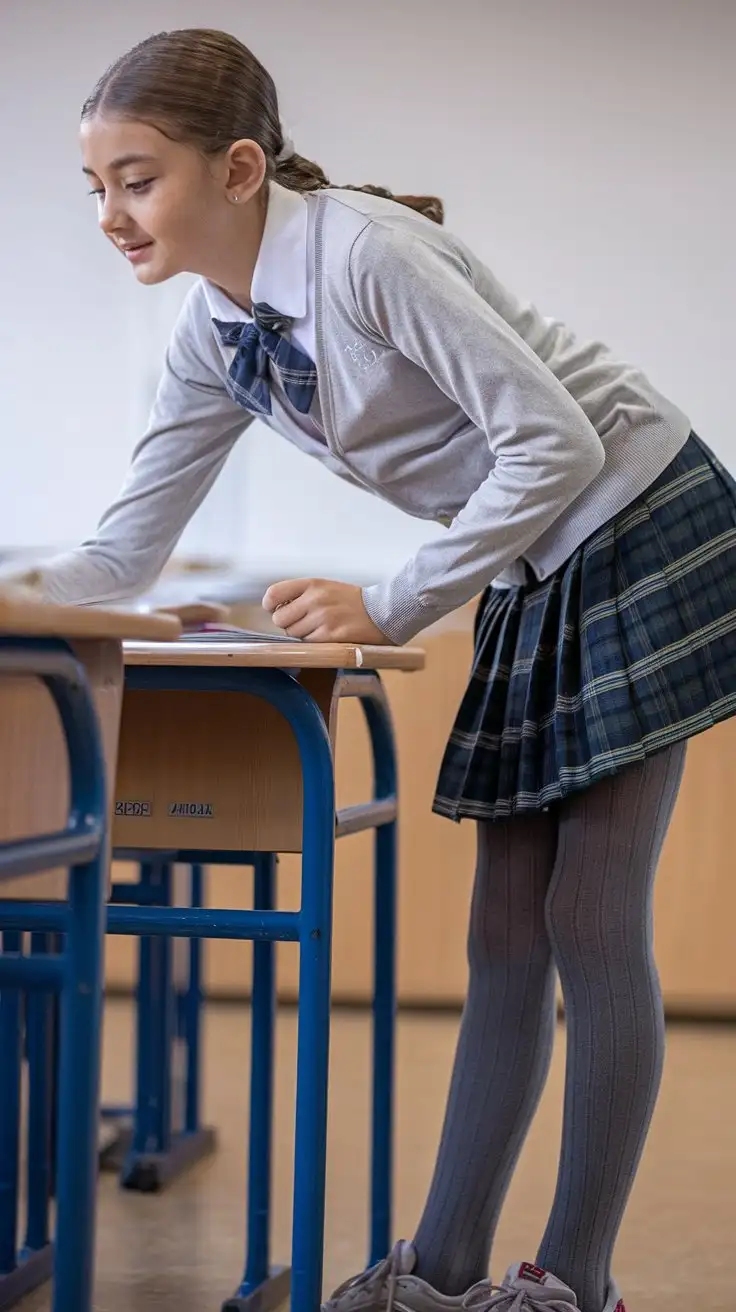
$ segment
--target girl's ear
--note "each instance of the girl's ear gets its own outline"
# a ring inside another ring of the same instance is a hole
[[[251,199],[260,189],[266,177],[267,165],[265,153],[258,143],[250,139],[242,139],[232,144],[228,151],[226,159],[227,165],[226,189],[229,198],[244,201]]]

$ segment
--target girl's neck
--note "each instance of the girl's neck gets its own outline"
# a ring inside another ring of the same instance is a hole
[[[262,200],[260,195],[255,197],[238,211],[234,205],[231,224],[216,258],[207,261],[208,269],[200,274],[218,288],[236,305],[252,314],[252,283],[264,233],[267,209],[267,196],[264,191]]]

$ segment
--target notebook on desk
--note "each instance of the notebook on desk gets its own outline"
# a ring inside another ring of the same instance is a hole
[[[205,622],[189,628],[185,628],[179,640],[189,642],[195,641],[232,643],[237,642],[260,643],[295,643],[303,640],[290,637],[283,633],[266,633],[259,631],[253,631],[219,622]]]

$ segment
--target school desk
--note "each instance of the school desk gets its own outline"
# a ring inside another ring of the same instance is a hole
[[[0,1058],[0,1309],[6,1309],[54,1272],[54,1312],[91,1312],[92,1292],[104,910],[109,850],[106,776],[114,775],[123,682],[122,638],[175,637],[181,626],[172,618],[50,606],[30,599],[22,590],[0,588]],[[52,952],[45,933],[33,933],[30,954],[16,913],[22,905],[52,910],[56,931],[64,935],[63,951]],[[25,1051],[28,1067],[26,1212],[21,1251],[16,1250],[19,1214],[22,1058]],[[60,994],[58,1116],[52,1116],[51,996]],[[53,1179],[57,1218],[54,1248],[49,1239],[49,1202]],[[49,1146],[53,1125],[57,1127],[55,1162]]]
[[[423,652],[406,648],[266,642],[229,644],[183,639],[171,644],[125,644],[126,680],[118,759],[113,840],[115,851],[141,861],[149,876],[124,906],[114,896],[107,915],[108,933],[137,935],[150,946],[142,977],[151,980],[151,944],[155,938],[164,944],[152,971],[165,987],[171,938],[251,939],[254,943],[253,1020],[247,1257],[243,1277],[227,1309],[276,1306],[290,1286],[294,1312],[314,1312],[321,1296],[328,1067],[333,865],[335,838],[369,829],[376,830],[374,953],[375,957],[373,1147],[370,1256],[383,1255],[389,1243],[395,983],[396,817],[395,763],[389,711],[378,670],[420,670]],[[300,953],[295,1165],[291,1272],[270,1267],[269,1233],[274,1001],[273,947],[277,941],[298,942]],[[156,1004],[142,1018],[147,1031],[139,1045],[138,1079],[146,1081],[148,1120],[137,1124],[127,1173],[167,1171],[166,1156],[186,1149],[187,1131],[166,1145],[170,1065],[159,1059],[168,1048],[174,1022],[171,1011]],[[246,863],[256,865],[256,899],[252,911],[169,906],[166,888],[172,863]],[[373,748],[375,769],[373,799],[335,811],[333,753],[339,704],[344,698],[357,698],[364,709]],[[301,904],[298,911],[275,910],[273,853],[301,853]],[[26,906],[19,915],[47,933],[55,928],[53,919]]]

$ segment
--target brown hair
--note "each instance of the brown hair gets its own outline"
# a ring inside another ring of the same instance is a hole
[[[235,141],[245,138],[258,142],[267,160],[267,178],[275,178],[281,185],[298,192],[310,192],[333,186],[320,166],[296,153],[279,162],[284,146],[276,88],[270,74],[243,44],[228,33],[207,29],[185,29],[157,34],[142,41],[108,68],[83,106],[82,120],[104,111],[151,123],[172,138],[196,147],[205,157],[224,153]],[[444,204],[436,197],[392,194],[388,189],[365,185],[344,187],[392,199],[441,224],[444,218]]]

